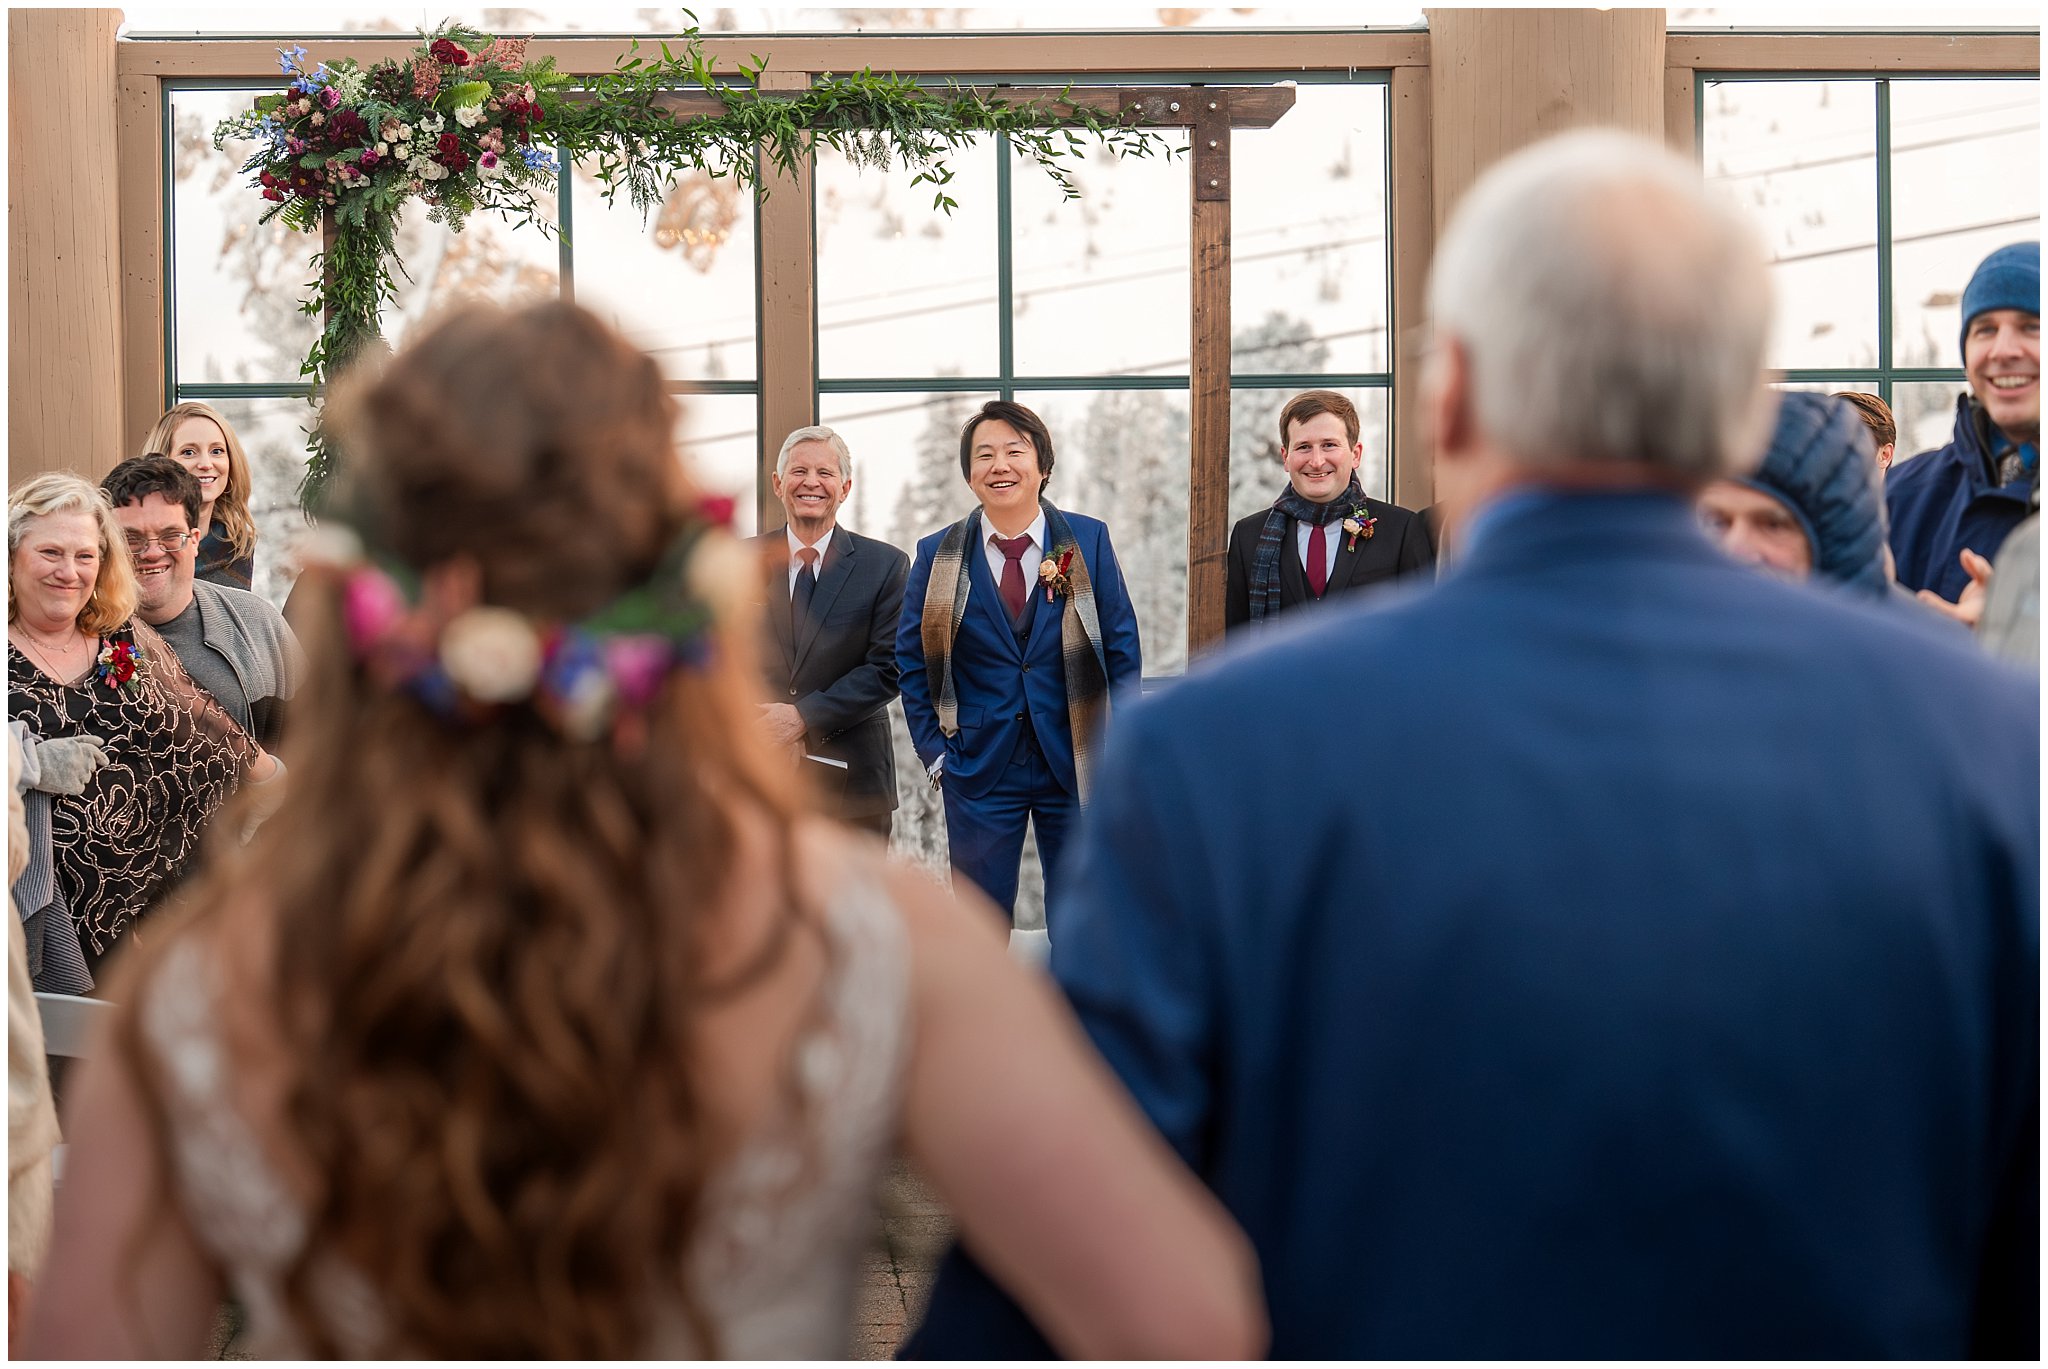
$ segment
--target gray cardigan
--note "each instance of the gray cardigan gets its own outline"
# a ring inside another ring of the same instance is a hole
[[[258,594],[197,579],[193,584],[204,645],[228,661],[250,705],[251,716],[241,721],[265,749],[274,749],[283,724],[284,703],[293,697],[306,669],[299,641],[276,608]]]

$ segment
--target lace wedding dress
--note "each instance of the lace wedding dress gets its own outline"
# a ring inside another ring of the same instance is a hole
[[[821,1359],[846,1357],[864,1253],[873,1232],[877,1189],[891,1154],[907,1043],[907,949],[898,912],[881,888],[863,882],[841,885],[824,918],[835,950],[822,1013],[798,1045],[797,1066],[811,1146],[787,1129],[756,1137],[711,1181],[691,1258],[692,1286],[719,1333],[721,1352],[735,1358]],[[219,1043],[213,1015],[220,987],[216,967],[199,944],[187,938],[172,946],[143,995],[143,1033],[164,1067],[176,1193],[197,1237],[220,1265],[246,1314],[247,1349],[257,1358],[294,1358],[306,1353],[282,1300],[282,1280],[305,1240],[305,1213],[267,1161],[252,1129],[231,1105],[230,1061]],[[315,1259],[316,1299],[344,1354],[375,1354],[381,1340],[377,1301],[360,1277],[336,1258]],[[648,1357],[685,1358],[701,1355],[678,1307],[656,1308]]]

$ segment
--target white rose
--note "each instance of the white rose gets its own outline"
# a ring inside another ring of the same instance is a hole
[[[393,154],[402,161],[410,162],[413,156],[413,150],[409,144],[400,144],[393,150]]]
[[[414,133],[411,125],[404,123],[400,123],[397,132],[398,139],[410,139]]]
[[[485,605],[468,609],[451,620],[442,631],[439,658],[450,679],[473,698],[485,702],[510,702],[528,697],[538,679],[542,663],[542,650],[539,638],[524,617],[508,609]]]
[[[379,142],[376,146],[376,151],[380,157],[387,157],[391,155],[391,148],[389,143],[385,142]]]
[[[455,119],[463,128],[471,128],[482,122],[485,116],[481,104],[471,104],[458,107],[454,112]]]

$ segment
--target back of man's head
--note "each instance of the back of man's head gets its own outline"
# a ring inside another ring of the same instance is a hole
[[[1579,131],[1525,148],[1484,173],[1465,195],[1437,246],[1430,284],[1431,313],[1438,338],[1455,337],[1469,359],[1472,417],[1489,440],[1525,466],[1634,462],[1692,482],[1724,474],[1760,448],[1770,412],[1761,378],[1772,303],[1763,254],[1752,229],[1733,207],[1708,191],[1696,168],[1649,140],[1611,131]]]

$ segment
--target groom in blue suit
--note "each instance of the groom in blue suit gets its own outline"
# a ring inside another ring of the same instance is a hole
[[[1523,151],[1473,184],[1436,248],[1426,407],[1461,555],[1439,584],[1325,612],[1198,672],[1121,715],[1080,840],[1051,968],[1093,1040],[1164,1136],[1243,1224],[1260,1261],[1276,1359],[2036,1358],[2038,1314],[2039,688],[1936,619],[1754,574],[1706,542],[1686,497],[1710,478],[1751,466],[1762,439],[1769,280],[1750,228],[1688,165],[1655,145],[1614,133],[1577,133]],[[1044,1354],[1044,1343],[975,1268],[956,1256],[942,1271],[909,1357]]]
[[[1135,613],[1105,526],[1096,519],[1060,510],[1042,496],[1055,464],[1052,440],[1043,420],[1023,405],[989,401],[962,429],[961,470],[981,506],[963,520],[920,540],[905,591],[897,641],[903,705],[912,740],[932,782],[942,790],[952,864],[1013,917],[1026,824],[1034,823],[1046,879],[1048,927],[1064,892],[1062,849],[1090,784],[1092,755],[1113,693],[1140,680],[1140,643]]]

